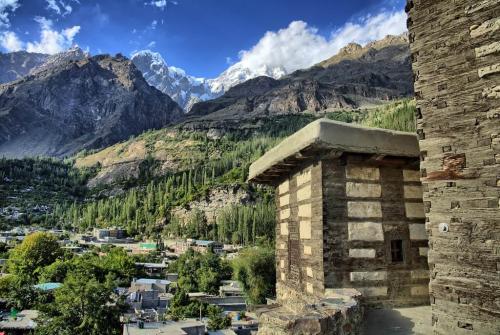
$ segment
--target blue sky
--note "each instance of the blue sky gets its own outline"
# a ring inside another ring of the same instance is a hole
[[[363,43],[387,33],[396,33],[404,30],[404,17],[402,11],[406,0],[305,0],[112,0],[0,0],[0,44],[3,51],[23,50],[55,53],[75,43],[94,54],[120,52],[127,56],[137,50],[148,49],[158,51],[169,64],[185,69],[189,74],[206,77],[215,77],[229,66],[242,60],[256,67],[266,63],[268,58],[273,58],[272,62],[294,69],[328,57],[351,39]],[[290,49],[288,43],[296,44]],[[302,48],[307,51],[296,52]]]

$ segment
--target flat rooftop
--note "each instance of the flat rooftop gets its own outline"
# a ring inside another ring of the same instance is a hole
[[[419,157],[420,153],[416,134],[377,128],[372,128],[325,119],[319,119],[309,124],[284,140],[266,153],[250,166],[248,181],[258,183],[271,184],[276,177],[296,166],[302,161],[327,152],[371,154],[376,155],[398,157]]]
[[[159,279],[141,278],[134,281],[137,284],[151,284],[166,285],[170,285],[171,282],[167,280]]]
[[[202,329],[203,333],[205,330],[205,325],[199,321],[191,319],[174,321],[154,322],[144,322],[143,328],[139,328],[138,323],[132,324],[124,324],[123,333],[125,335],[158,335],[162,334],[169,335],[185,335],[195,333],[199,333],[198,329]]]
[[[38,310],[23,310],[17,314],[17,316],[15,319],[9,316],[7,319],[0,321],[0,330],[32,330],[36,328],[37,324],[34,320],[38,317]]]

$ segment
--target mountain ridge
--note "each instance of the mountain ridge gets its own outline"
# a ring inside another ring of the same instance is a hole
[[[410,96],[413,92],[409,45],[405,36],[388,36],[382,40],[368,44],[364,47],[357,44],[351,44],[340,50],[338,54],[307,69],[297,70],[279,79],[275,79],[265,76],[254,78],[230,88],[226,93],[215,99],[194,104],[184,125],[191,129],[227,127],[229,122],[247,120],[269,116],[307,113],[320,114],[339,109],[355,109],[378,105],[386,101]]]
[[[102,148],[141,133],[148,129],[157,129],[183,119],[182,109],[169,97],[147,83],[131,61],[122,56],[99,55],[78,60],[70,60],[37,71],[13,82],[0,85],[0,154],[11,157],[42,155],[61,157],[73,154],[83,149],[95,149]]]

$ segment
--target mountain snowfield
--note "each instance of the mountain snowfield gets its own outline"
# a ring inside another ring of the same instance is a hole
[[[288,74],[283,67],[277,67],[271,68],[267,66],[262,66],[256,70],[252,70],[239,62],[231,66],[216,78],[210,79],[200,78],[189,75],[182,69],[173,66],[169,66],[159,53],[148,50],[143,50],[135,53],[131,56],[131,60],[142,73],[147,82],[161,91],[167,94],[181,106],[188,113],[195,102],[204,101],[219,97],[232,87],[253,78],[260,76],[266,76],[278,79]]]
[[[150,85],[155,87],[162,92],[168,95],[182,107],[185,111],[189,111],[192,105],[197,102],[215,98],[220,95],[213,92],[207,80],[203,78],[198,78],[193,76],[187,75],[185,71],[179,68],[172,66],[168,66],[165,61],[159,53],[148,50],[143,50],[133,54],[131,59],[134,64],[142,73],[145,79]]]

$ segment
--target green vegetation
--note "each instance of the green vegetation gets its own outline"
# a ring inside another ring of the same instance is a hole
[[[141,135],[98,152],[79,153],[74,165],[52,159],[0,160],[0,206],[19,205],[20,211],[29,213],[14,220],[7,220],[5,215],[0,215],[0,224],[30,224],[37,223],[52,227],[73,227],[83,231],[93,227],[121,226],[126,228],[129,235],[144,238],[157,239],[162,235],[211,239],[245,245],[255,245],[256,241],[262,238],[272,239],[274,234],[274,207],[273,192],[269,189],[246,184],[249,165],[284,138],[314,120],[316,116],[307,114],[260,119],[239,129],[232,129],[216,138],[211,137],[205,132],[169,128],[146,132]],[[369,126],[409,131],[415,131],[415,102],[407,99],[390,103],[372,110],[344,110],[326,113],[327,118]],[[193,201],[207,198],[209,191],[219,187],[240,188],[251,195],[255,203],[243,205],[229,205],[217,212],[215,225],[210,224],[202,211],[192,209],[187,222],[180,222],[178,217],[172,214],[176,208],[188,208]],[[112,185],[101,186],[89,191],[84,184],[99,171],[111,173],[112,166],[137,161],[137,173],[129,173],[115,178]],[[47,209],[34,211],[35,205],[47,205]],[[114,194],[111,190],[120,190]]]
[[[209,330],[216,330],[223,329],[227,328],[231,326],[231,320],[228,316],[224,316],[222,308],[219,307],[214,305],[209,305],[207,309],[207,313],[209,317],[209,319],[207,327]]]
[[[174,295],[170,303],[169,308],[167,314],[167,318],[175,321],[187,318],[193,318],[201,316],[207,316],[208,304],[198,300],[190,299],[188,295],[186,290],[180,288]]]
[[[410,132],[416,132],[416,121],[415,117],[416,113],[416,109],[415,100],[406,99],[401,101],[389,104],[381,107],[367,114],[366,118],[362,120],[361,124],[365,126],[396,130]]]
[[[12,206],[18,208],[24,214],[8,223],[14,224],[43,224],[45,213],[51,211],[67,202],[79,201],[85,196],[87,191],[86,184],[87,180],[96,173],[97,167],[91,168],[75,168],[70,161],[64,161],[48,158],[36,158],[12,159],[0,158],[0,208]],[[0,215],[0,224],[4,226],[9,222],[4,217]]]
[[[10,253],[8,261],[8,274],[0,278],[0,298],[5,299],[8,307],[20,309],[38,309],[41,314],[36,334],[110,334],[121,334],[119,316],[123,308],[123,301],[114,294],[113,289],[122,284],[128,285],[133,277],[138,275],[132,258],[122,248],[112,248],[105,256],[100,256],[96,253],[88,253],[82,256],[75,256],[62,250],[53,235],[46,233],[35,233],[26,237],[24,241],[15,247]],[[33,285],[48,282],[62,282],[62,287],[50,292],[35,289]]]
[[[253,304],[264,304],[266,297],[270,297],[275,295],[275,258],[274,249],[270,246],[262,246],[260,247],[251,247],[244,249],[239,252],[239,257],[232,261],[232,265],[235,278],[241,283],[246,295],[248,303]]]
[[[222,280],[231,278],[231,269],[230,265],[212,252],[202,254],[191,249],[182,255],[173,263],[169,265],[169,272],[177,272],[179,276],[177,284],[180,289],[189,292],[204,292],[212,294],[218,294],[218,289]]]
[[[37,282],[40,270],[56,261],[56,260],[62,256],[62,250],[59,245],[55,236],[47,233],[37,232],[26,237],[23,242],[15,247],[11,252],[8,261],[8,269],[10,273],[22,279],[26,284],[33,284]]]

